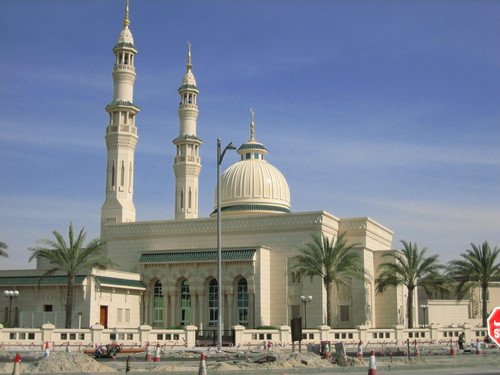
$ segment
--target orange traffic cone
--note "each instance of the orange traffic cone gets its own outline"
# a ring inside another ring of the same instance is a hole
[[[49,343],[50,342],[46,341],[44,347],[44,359],[47,359],[50,355],[50,350]]]
[[[476,339],[476,350],[475,354],[478,355],[482,354],[481,353],[481,349],[479,341],[479,339]]]
[[[375,358],[375,354],[374,350],[372,350],[370,351],[370,355],[369,366],[368,375],[376,375],[378,374],[376,364]]]
[[[454,347],[452,339],[450,339],[449,350],[449,355],[451,356],[455,356],[456,354],[455,347]]]
[[[20,375],[21,373],[21,356],[18,352],[15,357],[14,367],[13,370],[12,374],[15,375]]]
[[[153,361],[156,362],[160,362],[160,357],[161,351],[159,342],[158,341],[155,352],[154,359]]]
[[[150,346],[149,342],[147,342],[145,349],[145,361],[151,361],[152,357],[151,359],[151,354],[149,346]]]
[[[198,375],[207,375],[207,373],[206,362],[205,362],[207,357],[206,356],[204,353],[201,353],[200,360]]]
[[[363,357],[363,345],[362,347],[363,341],[360,340],[358,344],[357,351],[357,357],[362,359]]]

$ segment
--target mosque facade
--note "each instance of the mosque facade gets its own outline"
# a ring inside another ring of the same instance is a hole
[[[198,191],[213,187],[199,186],[199,176],[202,166],[201,150],[203,142],[197,137],[198,96],[202,94],[195,79],[190,45],[187,56],[186,69],[179,88],[179,129],[172,146],[176,151],[173,163],[175,183],[174,220],[137,221],[134,203],[134,156],[140,128],[139,108],[134,102],[135,63],[137,50],[130,27],[128,3],[122,29],[113,51],[115,57],[112,74],[114,86],[112,101],[106,106],[108,120],[105,135],[107,149],[105,197],[101,212],[101,235],[106,241],[106,254],[114,264],[113,270],[92,272],[93,277],[84,274],[76,281],[74,326],[88,326],[98,322],[106,327],[126,328],[147,324],[154,327],[167,328],[191,324],[204,328],[216,327],[219,304],[218,292],[221,287],[223,324],[225,329],[237,324],[249,327],[289,325],[291,319],[303,314],[305,308],[300,296],[313,296],[307,304],[306,327],[315,327],[326,322],[326,294],[320,278],[311,280],[292,271],[292,260],[300,247],[312,240],[313,233],[332,238],[344,233],[348,242],[357,244],[355,249],[370,279],[354,280],[346,286],[334,287],[332,307],[335,328],[349,328],[361,325],[372,327],[388,327],[405,322],[405,290],[396,287],[379,296],[375,293],[373,279],[382,255],[391,250],[392,231],[368,217],[339,218],[325,211],[293,212],[291,205],[291,191],[284,175],[268,161],[268,148],[258,140],[253,111],[249,123],[249,138],[237,150],[240,160],[229,167],[220,177],[222,228],[222,279],[217,280],[217,222],[215,212],[208,217],[199,217]],[[31,282],[20,280],[19,271],[3,271],[0,278],[1,285],[21,290],[21,296],[32,296],[18,299],[15,315],[17,325],[26,326],[57,311],[64,311],[64,277],[60,275],[38,285],[37,276],[43,273],[44,265],[40,262],[37,269],[30,272]]]
[[[217,226],[216,215],[200,219],[198,199],[200,187],[199,176],[202,167],[201,150],[203,141],[197,137],[198,97],[201,93],[194,76],[190,45],[188,49],[186,69],[179,88],[179,132],[173,142],[176,152],[173,164],[175,180],[175,219],[166,221],[137,222],[133,200],[134,178],[134,152],[140,126],[136,122],[138,111],[133,99],[136,50],[127,10],[122,31],[114,48],[115,62],[113,69],[114,93],[112,102],[105,108],[110,117],[106,132],[107,158],[106,198],[101,211],[101,232],[107,243],[107,256],[123,271],[140,274],[144,289],[142,322],[159,327],[168,327],[191,324],[201,327],[215,326],[217,321],[218,290],[221,286],[224,326],[229,327],[237,323],[249,327],[286,324],[293,317],[301,315],[301,295],[313,296],[308,306],[308,325],[316,326],[325,322],[326,296],[320,279],[310,281],[291,271],[291,258],[298,254],[298,248],[311,240],[312,232],[331,238],[344,232],[349,242],[360,244],[355,248],[368,274],[373,275],[382,254],[391,250],[392,232],[370,218],[338,218],[326,212],[292,212],[290,201],[290,189],[284,175],[267,160],[268,149],[257,140],[255,120],[252,111],[249,139],[238,148],[239,160],[223,173],[220,180],[223,249],[222,254],[222,280],[217,280],[216,244]],[[335,326],[352,327],[362,324],[388,326],[398,324],[397,306],[403,306],[402,290],[375,296],[373,282],[354,281],[349,285],[336,290],[333,305]]]

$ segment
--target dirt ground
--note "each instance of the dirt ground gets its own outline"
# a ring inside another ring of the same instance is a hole
[[[323,359],[315,353],[292,353],[290,349],[282,348],[276,348],[270,351],[254,350],[226,350],[220,353],[205,351],[208,356],[206,366],[209,373],[226,373],[270,371],[284,371],[322,369],[326,370],[330,368],[336,372],[349,372],[349,367],[353,369],[368,368],[369,356],[362,359],[350,356],[347,361],[347,366],[340,367],[333,359]],[[120,354],[117,361],[108,360],[104,361],[99,361],[81,352],[66,353],[67,352],[52,352],[49,358],[43,359],[43,353],[38,353],[34,361],[22,363],[22,373],[102,373],[125,372],[125,354]],[[474,366],[497,365],[500,369],[500,351],[496,349],[491,349],[478,356],[474,352],[464,353],[458,353],[454,356],[428,351],[418,357],[391,356],[384,353],[375,358],[378,371],[383,371],[410,366],[414,367],[453,366]],[[133,372],[181,372],[196,373],[199,367],[201,350],[163,351],[160,363],[145,362],[143,354],[136,354],[130,358],[130,366]],[[0,365],[0,374],[12,374],[14,363],[8,361],[14,358],[15,353],[3,352],[3,357],[5,362]]]

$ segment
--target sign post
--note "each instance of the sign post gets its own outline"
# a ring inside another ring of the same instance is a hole
[[[500,348],[500,307],[496,307],[492,312],[488,318],[487,321],[488,329],[488,333],[493,342],[495,342]]]

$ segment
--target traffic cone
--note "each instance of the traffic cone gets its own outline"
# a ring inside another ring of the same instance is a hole
[[[374,350],[371,350],[370,353],[369,367],[368,371],[368,375],[376,375],[378,374],[376,364],[375,358],[375,354]]]
[[[160,355],[161,351],[159,342],[158,341],[156,348],[154,358],[154,362],[160,362]]]
[[[15,357],[14,367],[13,370],[12,374],[15,375],[20,375],[21,373],[21,356],[18,352]]]
[[[357,351],[357,357],[362,359],[363,357],[363,345],[362,347],[363,342],[360,340],[358,344]]]
[[[479,339],[476,339],[476,350],[475,354],[478,355],[482,354],[481,353],[481,349],[479,341]]]
[[[47,359],[50,355],[50,351],[49,342],[47,341],[45,342],[44,351],[44,359]]]
[[[126,362],[126,367],[125,372],[128,373],[130,372],[130,362],[129,364],[131,356],[132,355],[128,355]]]
[[[149,347],[150,346],[149,342],[147,342],[146,346],[145,350],[146,348],[145,359],[146,362],[151,361],[152,357],[151,359],[151,353]]]
[[[449,350],[449,355],[451,356],[455,356],[456,354],[452,339],[450,339]]]
[[[420,355],[419,346],[418,348],[417,342],[418,341],[414,340],[414,355],[415,357],[419,357]]]
[[[206,356],[204,353],[201,353],[200,360],[198,375],[207,375],[207,373],[206,362],[205,362],[207,357]]]

